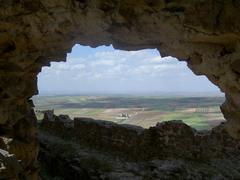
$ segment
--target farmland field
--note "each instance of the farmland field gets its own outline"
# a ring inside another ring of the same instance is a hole
[[[156,125],[155,123],[170,120],[182,120],[187,124],[197,129],[209,129],[224,121],[224,119],[218,106],[224,102],[224,97],[175,97],[155,96],[157,97],[149,96],[77,96],[35,96],[33,99],[35,106],[35,111],[38,118],[40,120],[43,116],[40,111],[54,109],[55,114],[68,114],[71,118],[78,117],[90,117],[95,119],[99,119],[111,121],[121,124],[131,124],[141,126],[145,128]]]

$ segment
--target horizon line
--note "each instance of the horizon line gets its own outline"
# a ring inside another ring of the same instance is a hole
[[[201,95],[210,96],[224,96],[224,93],[217,91],[172,91],[164,92],[158,91],[154,92],[138,92],[134,91],[128,92],[104,92],[104,91],[102,92],[62,92],[54,92],[56,93],[50,92],[43,92],[36,95],[34,96],[70,96],[68,95],[77,96],[91,96],[98,95],[96,96],[103,95],[127,95],[140,96],[138,95],[159,96],[163,95],[167,96],[169,95],[182,96],[203,96]]]

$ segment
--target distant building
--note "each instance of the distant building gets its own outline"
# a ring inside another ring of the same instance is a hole
[[[130,118],[130,115],[126,113],[122,113],[118,116],[121,117]]]

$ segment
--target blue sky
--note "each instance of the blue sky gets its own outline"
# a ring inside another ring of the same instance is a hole
[[[132,94],[138,93],[177,92],[219,92],[219,89],[203,76],[198,76],[194,75],[184,62],[180,62],[176,59],[172,57],[166,57],[162,58],[157,50],[153,49],[150,49],[138,51],[128,51],[114,50],[112,46],[101,46],[97,48],[91,48],[87,46],[75,45],[72,50],[72,53],[68,54],[67,58],[67,62],[52,62],[50,67],[43,67],[42,71],[38,76],[39,93],[42,94],[95,94],[121,93]]]

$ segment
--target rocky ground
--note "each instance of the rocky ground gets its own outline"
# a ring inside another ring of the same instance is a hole
[[[73,142],[74,141],[65,140],[56,136],[51,135],[47,132],[41,131],[39,135],[40,145],[40,150],[39,159],[42,164],[42,171],[41,173],[42,179],[69,180],[89,179],[114,180],[143,180],[176,179],[232,179],[236,179],[240,178],[240,159],[233,158],[235,159],[212,159],[208,161],[195,161],[179,159],[171,159],[165,160],[155,159],[147,161],[129,161],[118,156],[114,156],[105,152],[95,150],[92,148],[85,147]]]
[[[103,121],[77,118],[73,121],[66,116],[56,116],[49,111],[46,115],[40,126],[39,138],[40,144],[39,160],[42,168],[41,174],[42,179],[67,180],[91,179],[110,180],[133,180],[176,179],[240,179],[240,148],[239,141],[235,140],[228,135],[221,125],[210,131],[199,132],[186,125],[180,121],[172,121],[158,124],[154,127],[147,129],[132,126],[120,125]]]

